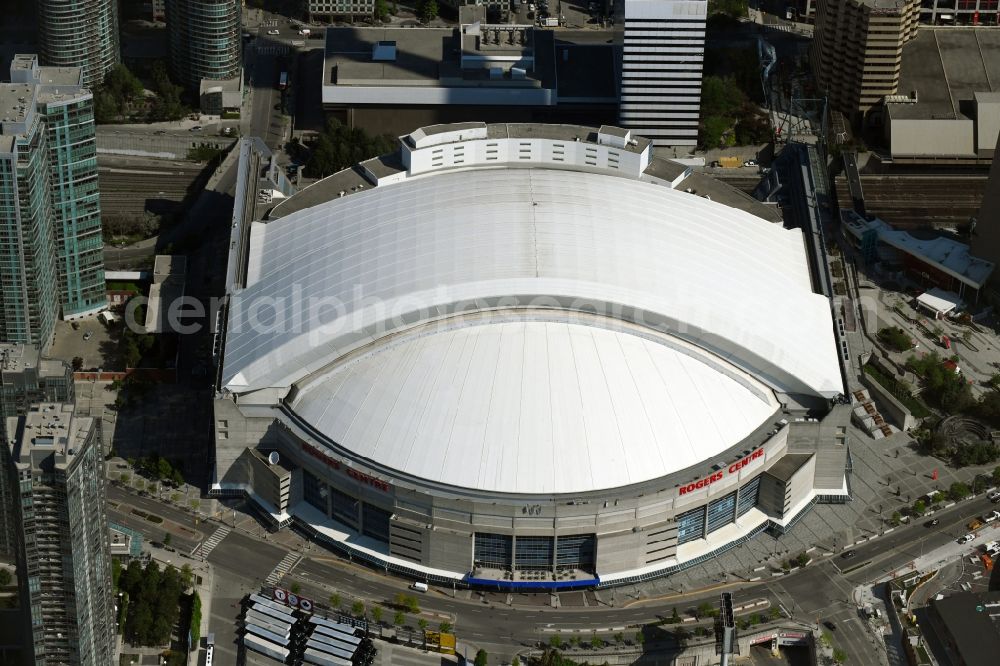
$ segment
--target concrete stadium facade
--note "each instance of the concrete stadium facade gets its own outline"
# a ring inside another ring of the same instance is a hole
[[[665,575],[704,560],[765,530],[786,531],[814,502],[849,500],[847,422],[830,303],[812,290],[801,232],[782,228],[768,207],[688,168],[653,156],[650,142],[617,127],[464,124],[423,128],[401,138],[399,150],[330,177],[263,211],[238,204],[227,280],[228,300],[218,337],[221,366],[215,398],[215,495],[246,494],[278,528],[294,523],[329,546],[390,572],[436,583],[544,589],[619,584]],[[323,298],[339,302],[335,325],[326,328],[307,310],[293,328],[251,326],[256,300],[281,303],[287,287],[294,303]],[[255,196],[257,169],[241,169],[247,194]],[[779,296],[787,307],[765,311]]]

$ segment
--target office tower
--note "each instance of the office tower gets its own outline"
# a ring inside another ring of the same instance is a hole
[[[169,41],[170,70],[173,81],[185,87],[189,92],[197,93],[202,80],[231,80],[241,75],[241,6],[239,0],[166,0],[165,10]]]
[[[93,95],[82,84],[82,72],[80,68],[39,67],[37,57],[33,55],[16,55],[10,69],[11,82],[36,85],[36,107],[46,124],[51,196],[62,315],[65,320],[97,313],[107,307],[97,161]]]
[[[693,146],[697,143],[707,7],[706,0],[624,0],[624,39],[619,123],[653,142],[654,146]]]
[[[38,11],[41,61],[47,66],[70,67],[80,67],[83,71],[83,85],[89,87],[101,84],[107,73],[120,62],[118,23],[118,0],[38,0]]]
[[[23,83],[0,84],[0,288],[0,341],[32,344],[45,351],[52,340],[59,302],[52,218],[47,134],[43,117],[36,109],[37,85]]]
[[[105,475],[98,423],[92,418],[77,417],[71,404],[40,403],[23,416],[7,418],[7,437],[2,448],[10,489],[16,489],[20,501],[13,503],[17,560],[22,599],[26,600],[29,612],[25,614],[25,630],[35,666],[75,664],[82,666],[107,666],[113,662],[116,638],[113,598],[111,588],[110,549],[105,496]]]
[[[811,61],[820,89],[827,95],[831,107],[842,112],[855,121],[860,120],[887,95],[895,95],[898,90],[903,45],[917,34],[921,0],[820,0],[817,6]]]
[[[971,242],[971,250],[973,255],[990,261],[1000,267],[1000,136],[998,136],[997,146],[992,156],[993,160],[981,207],[975,221]],[[990,287],[995,297],[1000,297],[1000,270],[995,270],[992,277]]]

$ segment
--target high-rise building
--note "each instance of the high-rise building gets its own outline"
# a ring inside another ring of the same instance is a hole
[[[68,365],[58,360],[41,358],[36,348],[29,345],[0,343],[0,437],[4,436],[7,418],[26,414],[32,404],[43,402],[73,403],[75,395],[72,371]],[[4,482],[6,470],[0,465],[0,552],[8,556],[14,556],[13,528],[14,524],[10,501],[9,484]]]
[[[92,93],[82,86],[81,68],[39,67],[35,55],[16,55],[10,69],[12,84],[0,84],[0,239],[8,249],[0,266],[1,341],[33,344],[45,352],[52,338],[55,319],[61,310],[63,318],[71,319],[95,313],[107,306],[105,283]]]
[[[982,203],[974,227],[971,242],[971,250],[974,256],[988,260],[1000,266],[1000,137],[998,137],[997,147],[993,154],[993,160]],[[995,271],[991,287],[994,294],[1000,295],[1000,271]]]
[[[828,97],[830,105],[855,120],[862,119],[888,95],[896,95],[898,90],[903,45],[917,34],[921,0],[820,0],[817,5],[811,61],[820,88]]]
[[[232,80],[241,74],[241,5],[239,0],[165,0],[165,11],[169,40],[170,71],[174,82],[184,86],[189,92],[198,93],[202,80]]]
[[[52,340],[59,303],[59,292],[52,222],[53,218],[48,161],[48,140],[44,120],[36,107],[37,85],[24,83],[0,84],[0,340],[31,344],[45,351]]]
[[[82,69],[75,67],[39,67],[37,57],[33,55],[16,55],[10,69],[11,82],[36,85],[36,106],[45,123],[47,133],[53,220],[52,225],[55,236],[62,316],[67,320],[93,314],[107,307],[97,160],[93,95],[83,84]]]
[[[697,143],[707,10],[707,0],[624,0],[624,36],[619,124],[653,141],[654,146],[693,146]]]
[[[118,7],[118,0],[38,0],[38,11],[41,59],[45,65],[65,67],[79,67],[83,69],[83,85],[90,87],[101,84],[106,74],[120,62]]]
[[[25,415],[9,418],[2,454],[8,480],[14,490],[15,536],[21,597],[27,601],[25,636],[36,666],[75,664],[82,666],[106,666],[113,661],[116,640],[111,579],[109,531],[106,514],[105,475],[98,422],[94,418],[76,416],[71,404],[41,403]]]

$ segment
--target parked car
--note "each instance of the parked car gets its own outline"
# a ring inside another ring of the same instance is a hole
[[[88,342],[91,338],[93,334],[91,331],[87,331],[83,336],[83,340]]]
[[[271,29],[273,30],[268,30],[267,33],[269,35],[279,35],[280,31],[276,29]]]
[[[199,131],[203,129],[203,126],[199,125],[194,125],[196,126],[191,127],[189,131],[196,132],[194,131]]]
[[[743,166],[746,167],[754,167],[758,166],[758,164],[756,160],[750,159],[745,161],[744,160]]]
[[[852,550],[850,551],[846,551],[840,556],[844,559],[850,559],[855,558],[857,554],[856,551]]]
[[[1000,498],[1000,490],[996,490],[989,492],[987,496],[989,500],[993,502],[997,502]]]
[[[1000,516],[1000,511],[995,510],[990,513],[983,516],[983,521],[986,523],[991,523],[997,520]]]
[[[975,537],[975,535],[971,533],[967,533],[967,534],[963,536],[958,539],[958,543],[965,544],[971,542]]]
[[[940,520],[936,518],[925,522],[924,526],[930,528],[928,527],[933,527],[938,525],[940,522]]]

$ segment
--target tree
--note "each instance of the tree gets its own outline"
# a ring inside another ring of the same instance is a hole
[[[781,618],[781,611],[776,607],[771,607],[769,613],[771,619],[774,620]]]
[[[173,473],[173,469],[169,461],[164,458],[159,458],[156,462],[155,473],[158,480],[169,479]]]
[[[894,511],[890,519],[891,526],[897,526],[900,524],[902,517],[900,511]]]
[[[336,610],[340,609],[342,604],[342,600],[340,594],[334,592],[329,598],[330,606]]]
[[[405,614],[401,611],[397,611],[394,615],[393,620],[394,625],[401,628],[405,623]]]
[[[515,655],[512,660],[511,662],[511,666],[521,666],[521,662],[519,657]]]
[[[920,499],[914,503],[912,508],[915,515],[919,516],[924,514],[926,510],[926,504],[924,500]]]
[[[600,649],[604,647],[604,642],[598,635],[594,634],[591,639],[590,643],[592,648],[596,650]]]
[[[168,546],[170,545],[172,541],[172,537],[171,533],[168,532],[164,534],[163,541],[164,546]]]
[[[962,482],[953,482],[949,488],[949,497],[953,500],[958,501],[964,499],[969,496],[972,492],[968,485]]]
[[[121,483],[126,484],[128,484],[131,478],[129,474],[124,472],[119,475],[119,479]]]
[[[418,621],[418,626],[421,632],[425,632],[427,628],[428,624],[427,620],[423,618],[419,618]]]
[[[488,666],[488,653],[483,649],[478,649],[474,662],[474,666]]]
[[[451,633],[453,629],[453,625],[450,622],[444,621],[439,624],[439,632],[443,634],[447,633]]]
[[[697,608],[695,612],[696,617],[699,618],[706,617],[710,615],[713,609],[713,607],[710,603],[706,602],[702,602]]]
[[[408,613],[413,614],[418,614],[420,611],[418,601],[415,597],[411,596],[405,596],[403,601],[403,605],[406,609]]]
[[[434,19],[438,14],[438,8],[436,0],[421,0],[418,5],[418,12],[421,22],[428,23]]]
[[[621,632],[617,632],[619,633],[614,634],[614,640],[616,644],[620,646],[624,643],[625,639],[624,634]]]
[[[841,648],[834,648],[833,653],[833,658],[836,663],[841,664],[845,663],[847,659],[847,655],[845,651]]]
[[[365,605],[362,601],[358,600],[352,604],[351,611],[354,616],[358,617],[362,617],[365,613]]]
[[[375,18],[380,21],[385,21],[390,16],[389,8],[386,0],[375,0],[374,9],[373,13]]]
[[[644,633],[640,630],[635,633],[634,639],[636,643],[640,646],[642,646],[645,640]]]
[[[557,650],[562,648],[562,640],[561,635],[557,633],[550,637],[549,643],[552,648]]]
[[[72,368],[74,372],[78,372],[82,370],[84,361],[82,357],[77,356],[72,359]]]
[[[878,339],[891,349],[898,352],[907,351],[913,347],[913,342],[909,335],[905,333],[902,329],[896,326],[881,328],[877,334]]]
[[[381,606],[377,605],[372,608],[371,614],[372,618],[377,624],[381,624],[382,619],[383,615],[383,610]]]
[[[300,583],[297,582],[293,582],[290,587],[290,591],[294,594],[298,595],[301,591],[301,587]]]
[[[671,618],[670,618],[672,623],[676,623],[680,622],[680,617],[676,607],[672,608]]]
[[[193,572],[191,566],[188,564],[184,564],[180,571],[180,578],[183,586],[187,588],[191,586],[193,581]]]

